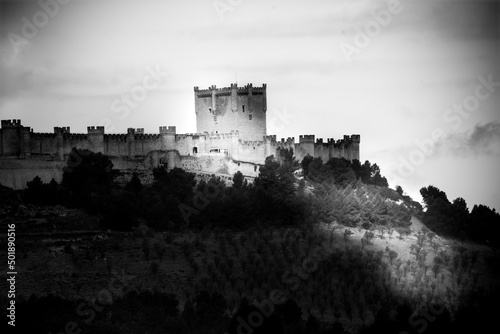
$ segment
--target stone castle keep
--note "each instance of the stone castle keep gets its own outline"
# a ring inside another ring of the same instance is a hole
[[[276,155],[277,148],[292,148],[296,157],[299,161],[308,154],[315,157],[320,157],[325,161],[333,157],[343,157],[350,160],[359,159],[360,135],[345,136],[341,140],[328,139],[324,142],[313,135],[301,135],[297,144],[294,137],[277,141],[275,135],[267,135],[266,126],[267,98],[265,84],[261,87],[254,87],[250,84],[242,87],[232,83],[230,87],[222,88],[210,87],[204,90],[194,87],[195,106],[197,133],[177,134],[175,126],[160,126],[158,134],[145,134],[142,128],[129,128],[126,134],[106,134],[103,126],[89,126],[85,134],[72,134],[69,127],[54,127],[54,133],[36,133],[29,127],[22,125],[20,120],[2,120],[0,132],[0,183],[16,189],[24,188],[27,182],[37,175],[47,182],[54,177],[58,182],[62,177],[62,170],[72,148],[85,149],[105,154],[111,157],[115,168],[123,170],[149,170],[162,164],[169,168],[180,167],[192,172],[203,173],[214,173],[231,176],[239,169],[246,177],[254,177],[258,175],[258,167],[263,164],[267,156]]]

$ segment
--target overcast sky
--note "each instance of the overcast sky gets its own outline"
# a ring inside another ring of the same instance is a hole
[[[178,133],[196,132],[193,87],[228,86],[237,80],[238,85],[267,83],[268,115],[268,134],[276,134],[278,138],[312,134],[320,138],[339,138],[346,134],[361,134],[361,160],[378,163],[392,188],[399,183],[407,193],[420,201],[419,188],[432,184],[446,192],[450,200],[460,196],[465,198],[470,208],[479,202],[500,210],[500,18],[500,6],[498,1],[401,1],[399,5],[385,1],[225,0],[134,1],[118,0],[61,0],[56,7],[55,0],[41,0],[46,9],[37,1],[0,1],[0,119],[19,119],[36,132],[53,132],[53,126],[70,126],[73,133],[85,133],[88,125],[106,125],[106,132],[125,133],[128,127],[145,128],[146,133],[158,133],[159,125],[176,125]]]

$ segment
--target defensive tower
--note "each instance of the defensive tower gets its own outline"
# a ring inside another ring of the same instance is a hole
[[[218,88],[214,85],[205,90],[201,90],[197,87],[194,87],[195,99],[195,108],[197,124],[197,133],[207,132],[212,133],[231,133],[231,131],[239,131],[240,139],[246,141],[263,141],[267,134],[266,127],[266,116],[267,106],[266,83],[261,87],[253,87],[251,83],[243,87],[238,87],[236,83],[230,85],[230,87]]]

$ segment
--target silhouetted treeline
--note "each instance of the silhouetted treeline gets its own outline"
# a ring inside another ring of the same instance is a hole
[[[141,222],[157,230],[190,227],[197,228],[210,227],[244,228],[251,224],[254,226],[259,223],[278,226],[288,226],[297,225],[309,216],[307,201],[295,191],[293,171],[299,167],[297,162],[293,160],[293,151],[282,150],[278,157],[271,156],[266,159],[265,165],[260,168],[260,175],[255,180],[254,184],[248,184],[240,172],[235,174],[233,187],[226,186],[223,180],[214,176],[207,180],[195,181],[195,175],[178,168],[167,171],[165,167],[158,167],[153,170],[154,183],[149,186],[142,185],[136,173],[125,187],[120,187],[112,181],[120,173],[113,169],[113,165],[108,156],[84,150],[73,149],[67,162],[62,181],[59,185],[53,180],[48,184],[44,184],[39,177],[29,182],[23,193],[23,199],[29,203],[41,205],[61,204],[70,207],[78,207],[102,217],[103,228],[119,230],[129,230]]]
[[[421,189],[420,192],[427,209],[423,215],[423,221],[431,230],[442,235],[455,237],[463,240],[471,240],[492,245],[492,246],[500,247],[500,214],[495,210],[483,205],[475,205],[470,212],[464,199],[459,197],[452,202],[448,200],[446,193],[431,185]]]
[[[387,179],[381,175],[379,166],[376,164],[372,164],[367,160],[362,166],[358,160],[350,161],[344,158],[332,158],[325,163],[324,164],[320,157],[314,158],[308,155],[302,160],[301,165],[303,169],[304,175],[313,181],[318,182],[322,182],[332,178],[336,185],[344,186],[353,183],[358,179],[365,184],[370,184],[384,187],[388,187]]]
[[[362,166],[357,160],[349,161],[343,158],[333,158],[324,164],[320,158],[305,157],[300,163],[294,159],[293,149],[278,149],[277,157],[269,156],[259,170],[259,175],[252,184],[245,181],[240,171],[233,176],[233,186],[227,186],[221,178],[213,176],[207,180],[196,181],[194,175],[178,168],[167,171],[164,166],[153,169],[153,185],[142,185],[136,173],[124,188],[113,182],[119,172],[115,170],[109,157],[86,150],[73,149],[68,159],[61,184],[53,180],[46,185],[37,177],[27,184],[27,189],[22,193],[25,202],[42,205],[62,204],[66,206],[83,208],[89,213],[101,216],[103,229],[128,230],[142,222],[157,230],[215,227],[240,229],[258,225],[275,226],[296,226],[322,220],[334,220],[349,226],[361,225],[366,229],[374,224],[401,227],[408,226],[411,215],[421,211],[419,205],[399,191],[388,188],[387,179],[381,175],[379,166],[366,161]],[[302,166],[304,177],[299,181],[294,174]],[[306,182],[316,188],[312,195],[305,190]]]

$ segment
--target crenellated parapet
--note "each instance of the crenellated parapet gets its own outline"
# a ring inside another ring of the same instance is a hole
[[[30,134],[31,139],[38,140],[47,139],[51,139],[56,137],[56,134],[54,133],[39,133],[31,132],[31,136]]]
[[[138,141],[156,141],[160,139],[162,135],[158,134],[152,134],[136,133],[135,136],[135,140]]]
[[[227,94],[231,94],[233,89],[237,89],[238,95],[242,95],[249,92],[260,94],[264,93],[266,91],[267,85],[264,83],[262,87],[255,87],[250,83],[244,86],[238,87],[236,83],[233,83],[228,87],[217,88],[215,84],[211,86],[206,89],[201,89],[197,86],[194,87],[194,92],[197,94],[211,96],[212,92],[215,92],[216,96]]]
[[[88,135],[87,134],[79,133],[70,133],[64,135],[64,138],[71,141],[84,141],[88,139]]]
[[[299,138],[299,143],[314,143],[315,139],[315,135],[300,135]]]
[[[276,143],[276,135],[267,135],[269,136],[264,136],[264,142],[274,144],[272,143]]]
[[[112,142],[123,143],[127,141],[127,135],[125,134],[105,134],[104,136],[104,140],[110,142]]]
[[[353,144],[359,144],[360,142],[360,135],[354,135],[348,136],[350,135],[345,135],[344,134],[343,139],[340,139],[336,140],[332,138],[328,138],[327,141],[328,146],[336,147],[349,146]]]
[[[87,133],[90,135],[104,135],[104,126],[88,126],[87,129]]]
[[[281,138],[280,142],[277,142],[283,145],[294,145],[295,143],[295,137],[287,137],[289,138],[284,139],[286,138]]]
[[[70,134],[70,128],[69,126],[67,127],[54,127],[54,133],[57,134]]]
[[[10,120],[1,120],[1,127],[5,129],[10,128],[18,128],[22,127],[20,119],[14,119]]]
[[[176,126],[160,126],[159,129],[160,134],[171,134],[175,135],[176,133]]]

